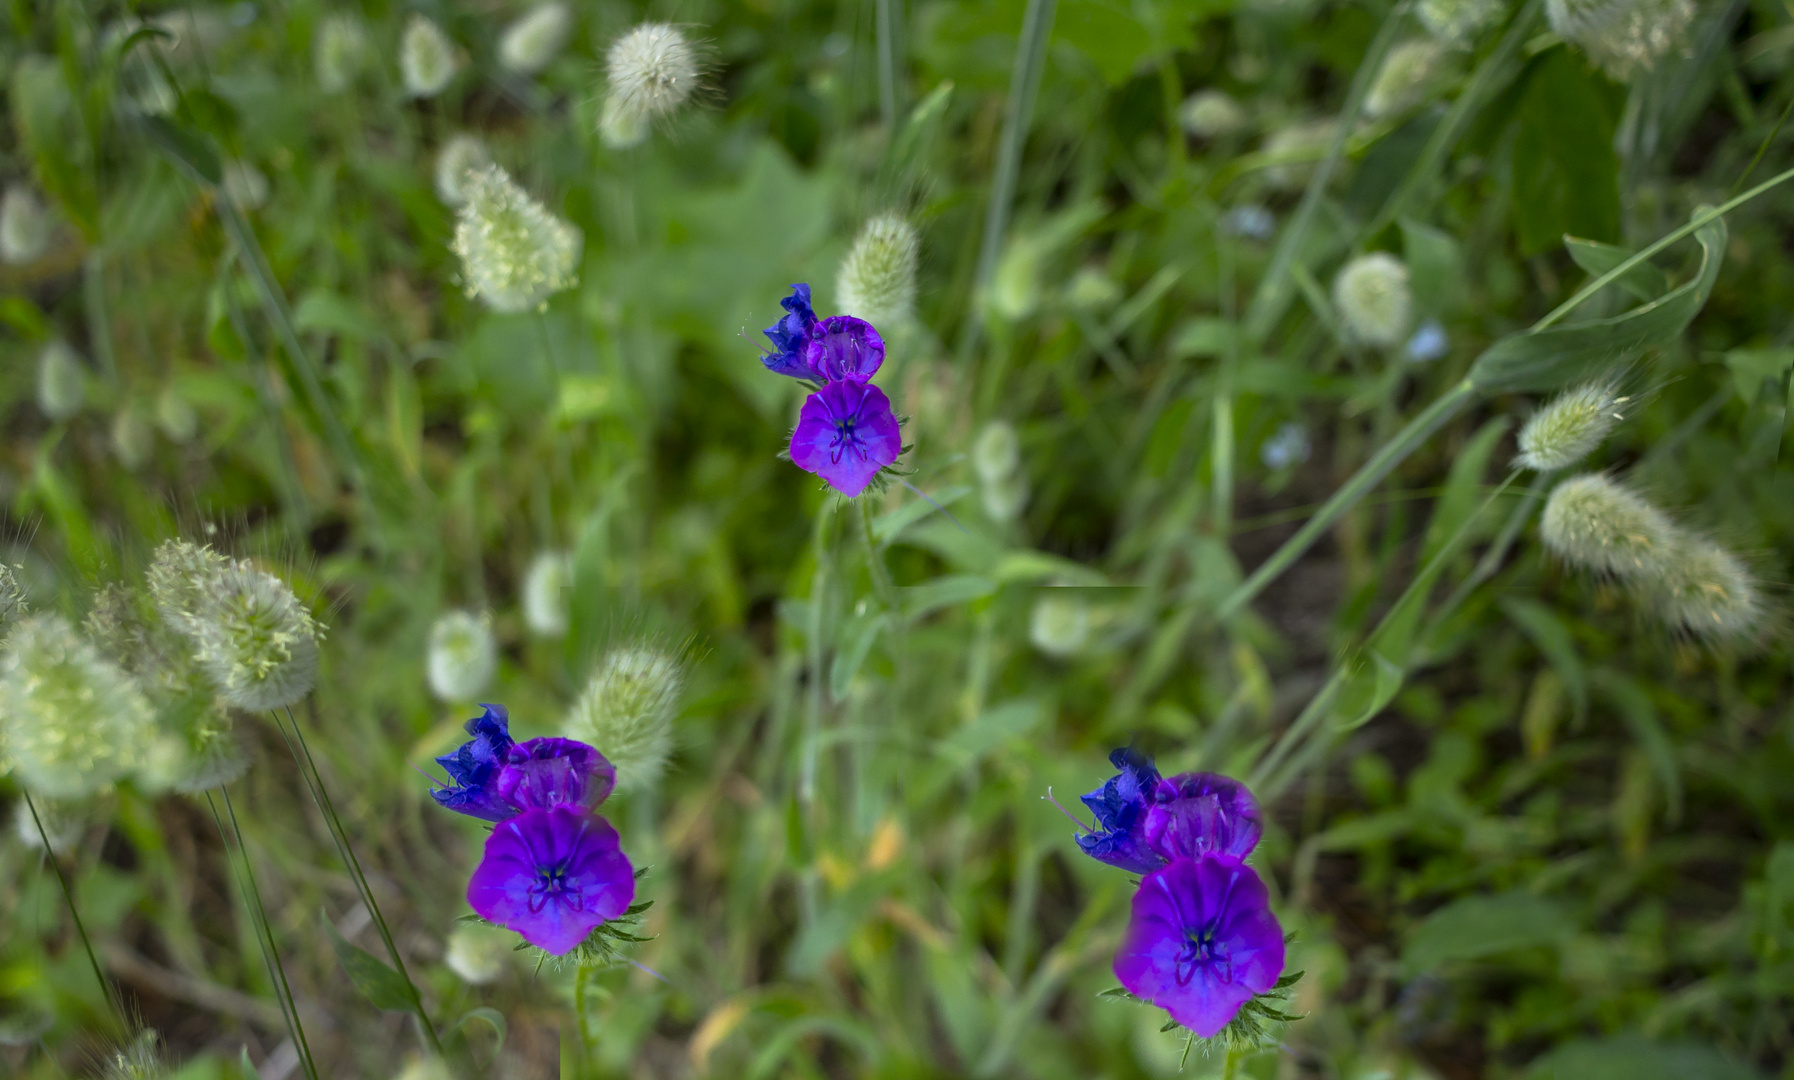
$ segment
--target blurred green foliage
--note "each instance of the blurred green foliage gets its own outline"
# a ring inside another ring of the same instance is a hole
[[[1748,644],[1709,648],[1658,630],[1623,591],[1552,564],[1525,523],[1541,488],[1502,483],[1514,422],[1576,373],[1615,369],[1636,405],[1590,467],[1614,470],[1744,556],[1772,593],[1789,575],[1794,475],[1780,460],[1790,390],[1793,192],[1778,186],[1600,290],[1548,336],[1513,337],[1626,257],[1791,163],[1779,120],[1794,97],[1794,15],[1767,1],[1703,4],[1685,47],[1621,85],[1548,30],[1537,3],[1507,8],[1416,107],[1333,132],[1390,42],[1422,33],[1406,7],[1373,0],[892,0],[895,130],[880,124],[878,3],[579,1],[570,45],[534,79],[501,72],[494,42],[521,5],[495,0],[205,5],[13,0],[0,42],[8,124],[0,171],[55,206],[50,249],[0,272],[0,499],[32,605],[81,614],[97,585],[139,574],[156,542],[180,534],[279,565],[330,624],[319,688],[300,716],[429,1012],[494,1076],[1173,1076],[1184,1046],[1153,1011],[1098,1000],[1127,911],[1128,877],[1077,855],[1070,825],[1039,796],[1097,787],[1109,748],[1137,740],[1163,767],[1252,775],[1271,806],[1260,864],[1303,969],[1287,1049],[1245,1063],[1252,1077],[1794,1077],[1794,686],[1780,613]],[[423,675],[430,623],[449,607],[491,612],[501,654],[492,688],[522,735],[552,734],[606,647],[643,640],[683,653],[690,680],[665,781],[609,804],[653,904],[634,966],[589,974],[514,963],[491,985],[469,986],[443,963],[482,832],[434,808],[415,768],[453,745],[469,708],[432,700]],[[190,1079],[280,1062],[284,1032],[216,831],[196,802],[123,789],[85,810],[65,862],[102,961]],[[789,282],[810,281],[832,315],[836,266],[866,217],[905,213],[923,236],[918,318],[884,330],[891,354],[878,380],[908,419],[909,484],[845,505],[779,457],[799,395],[755,360]],[[397,1075],[415,1051],[404,1014],[367,1008],[339,963],[333,935],[374,949],[365,914],[275,730],[246,719],[257,764],[232,791],[313,1048],[328,1075]],[[41,851],[10,837],[0,847],[0,1072],[31,1078],[93,1073],[107,1020]],[[586,238],[579,285],[528,315],[491,314],[462,293],[434,152],[464,130]],[[607,44],[646,16],[678,22],[705,45],[706,90],[637,150],[607,150],[596,133]],[[1436,319],[1447,346],[1424,363],[1345,342],[1325,285],[1347,257],[1378,249],[1406,260],[1418,322]],[[1333,492],[1435,400],[1452,406],[1249,605],[1227,598]],[[411,12],[436,18],[469,62],[438,98],[405,98],[393,58]],[[541,550],[572,552],[569,634],[532,637],[518,607],[523,571]],[[346,91],[319,89],[313,41],[329,13],[359,17],[373,47]],[[994,419],[1020,432],[1020,515],[995,512],[971,451]],[[85,358],[84,408],[64,422],[39,409],[38,355],[56,339]],[[1029,15],[1052,18],[1029,129],[1006,135]],[[1237,99],[1240,129],[1198,138],[1178,127],[1179,104],[1204,87]],[[998,261],[979,267],[1006,139],[1020,162]],[[220,194],[227,162],[266,178],[265,202]],[[1270,769],[1265,754],[1300,714],[1319,735]],[[1076,619],[1045,638],[1038,604],[1049,586]],[[1260,454],[1292,422],[1311,456]],[[1272,214],[1274,236],[1243,227],[1242,207]]]

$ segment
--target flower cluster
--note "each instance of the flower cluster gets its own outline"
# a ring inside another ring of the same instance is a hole
[[[604,923],[628,915],[635,890],[635,874],[614,827],[595,811],[616,786],[616,772],[609,761],[591,746],[571,739],[547,737],[517,742],[511,739],[504,707],[485,704],[482,715],[466,722],[470,741],[438,759],[451,781],[431,794],[443,808],[496,823],[469,883],[466,898],[479,917],[520,934],[527,942],[557,956],[573,951]]]
[[[1082,851],[1104,863],[1144,875],[1133,900],[1129,927],[1114,960],[1114,972],[1129,995],[1167,1010],[1174,1022],[1203,1039],[1216,1038],[1247,1011],[1283,1020],[1284,1015],[1265,1003],[1294,979],[1283,979],[1285,937],[1270,907],[1265,884],[1245,861],[1263,833],[1257,802],[1240,782],[1217,774],[1193,773],[1162,778],[1149,760],[1124,747],[1109,755],[1119,773],[1081,799],[1097,818],[1099,828],[1076,838]]]
[[[820,387],[805,400],[789,446],[791,460],[849,498],[858,496],[881,470],[895,462],[903,450],[899,422],[886,395],[869,381],[884,361],[884,340],[869,322],[850,316],[817,317],[811,307],[811,290],[807,284],[796,284],[781,304],[787,314],[764,332],[775,348],[761,359],[767,369]]]

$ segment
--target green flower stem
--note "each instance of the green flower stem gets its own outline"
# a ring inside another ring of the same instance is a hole
[[[823,631],[826,596],[832,574],[832,557],[830,549],[830,530],[835,508],[835,501],[832,497],[825,500],[818,512],[813,531],[813,551],[816,564],[812,579],[806,629],[806,645],[808,677],[798,788],[799,804],[808,812],[815,799],[823,713],[826,703],[826,674],[824,667]]]
[[[42,842],[46,860],[52,867],[83,949],[111,1015],[121,1033],[128,1033],[132,1026],[126,1022],[118,1000],[98,961],[73,896],[71,887],[54,852],[29,791],[24,791],[23,795],[34,825]]]
[[[230,822],[228,831],[211,792],[206,792],[206,800],[219,831],[239,892],[243,897],[280,1011],[298,1056],[301,1069],[308,1080],[317,1080],[319,1076],[272,932],[234,809],[226,789],[221,786],[216,790],[223,796]]]
[[[366,905],[395,971],[406,983],[413,1012],[428,1048],[439,1058],[444,1052],[435,1029],[423,1007],[421,997],[395,945],[390,931],[322,781],[299,724],[290,707],[285,708],[287,722],[292,723],[290,733],[278,713],[271,712],[297,764],[316,805],[325,819],[340,857],[349,871],[362,902]]]

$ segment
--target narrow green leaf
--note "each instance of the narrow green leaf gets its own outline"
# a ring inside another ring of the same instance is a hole
[[[1554,902],[1525,892],[1510,892],[1505,894],[1463,897],[1432,913],[1412,932],[1403,953],[1403,966],[1411,976],[1431,971],[1450,963],[1482,959],[1522,949],[1554,945],[1574,934],[1576,927],[1572,920]]]
[[[1626,262],[1635,253],[1625,248],[1596,241],[1565,235],[1563,239],[1564,246],[1576,264],[1593,278],[1598,278]],[[1668,276],[1659,268],[1648,262],[1639,262],[1624,272],[1611,283],[1647,303],[1663,295],[1670,287]]]
[[[1572,698],[1578,725],[1586,718],[1590,682],[1569,630],[1556,613],[1537,601],[1518,597],[1505,597],[1498,602],[1508,618],[1521,628],[1557,670]]]
[[[335,953],[357,991],[376,1008],[394,1011],[412,1011],[415,1007],[410,986],[398,973],[368,952],[346,941],[322,911],[320,917]]]
[[[1644,752],[1665,792],[1668,821],[1680,821],[1683,805],[1683,787],[1673,744],[1663,727],[1649,694],[1637,681],[1617,670],[1599,667],[1589,673],[1591,686],[1602,694],[1615,708]]]
[[[1379,714],[1385,708],[1402,686],[1405,676],[1403,668],[1373,649],[1368,651],[1369,659],[1354,672],[1342,693],[1335,711],[1337,731],[1349,731],[1361,726]]]

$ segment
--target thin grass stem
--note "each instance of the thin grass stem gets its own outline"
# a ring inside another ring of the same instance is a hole
[[[29,791],[23,791],[24,799],[43,847],[45,859],[52,867],[83,949],[110,1013],[121,1033],[130,1032],[131,1026],[126,1020],[121,1006],[99,963],[72,893],[72,889],[51,846],[50,841]]]
[[[895,136],[899,108],[897,78],[898,59],[897,24],[896,9],[901,0],[875,0],[875,28],[881,119],[890,138]]]
[[[1000,256],[1019,174],[1019,166],[1044,65],[1047,46],[1055,16],[1057,0],[1028,0],[1024,15],[994,173],[977,268],[974,292],[981,292],[991,282]]]
[[[421,997],[396,947],[389,928],[325,788],[299,724],[290,707],[285,707],[286,719],[292,724],[290,733],[278,713],[271,712],[300,770],[314,801],[325,819],[340,857],[349,871],[362,901],[366,906],[395,971],[406,984],[411,1007],[427,1046],[439,1058],[443,1053],[437,1033],[423,1008]]]
[[[206,792],[206,800],[219,831],[238,889],[244,900],[278,1005],[307,1080],[318,1080],[318,1072],[272,932],[239,824],[227,790],[221,786],[217,790],[224,799],[230,823],[228,832],[210,791]]]

